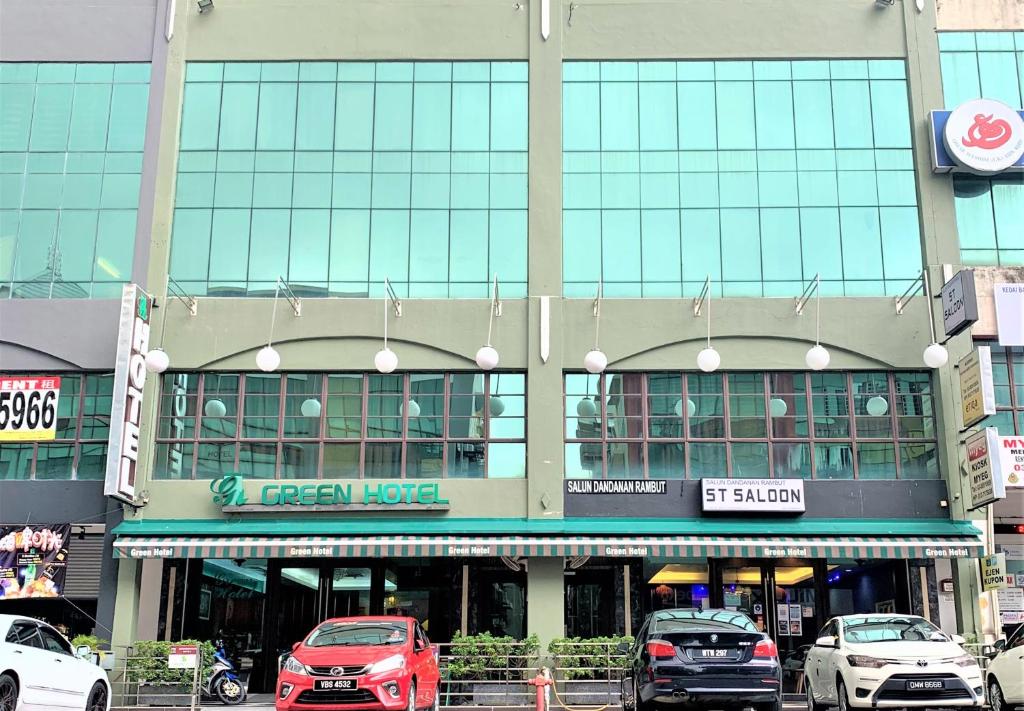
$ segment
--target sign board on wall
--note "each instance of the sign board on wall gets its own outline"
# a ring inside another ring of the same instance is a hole
[[[991,555],[980,558],[980,570],[982,585],[982,590],[987,591],[1001,589],[1006,587],[1006,564],[1005,555],[1001,553]]]
[[[967,429],[987,417],[996,413],[995,395],[991,357],[991,348],[987,346],[980,346],[959,361],[958,365],[960,384],[961,408],[963,429]]]
[[[197,645],[172,645],[168,657],[168,669],[195,669],[197,665],[198,655],[198,649]]]
[[[941,299],[943,314],[944,331],[947,336],[954,336],[974,324],[979,318],[974,276],[974,270],[966,269],[960,271],[949,280],[941,289]]]
[[[1024,487],[1024,436],[1000,436],[1000,464],[1003,475],[1003,482],[1006,487]]]
[[[0,526],[0,601],[30,598],[55,598],[61,596],[64,589],[70,532],[70,524],[54,524],[50,525],[28,524],[22,525]]]
[[[986,99],[975,99],[964,103],[950,111],[932,111],[930,115],[933,161],[933,171],[941,173],[956,171],[985,175],[1024,170],[1024,111],[1017,111],[1002,102]]]
[[[210,482],[213,502],[229,513],[279,511],[311,512],[324,511],[352,511],[449,510],[450,501],[442,497],[440,486],[437,482],[365,484],[354,488],[352,484],[313,484],[297,485],[281,483],[266,484],[261,487],[257,499],[250,501],[245,489],[245,481],[241,474],[233,473]]]
[[[143,394],[147,373],[145,362],[149,344],[151,299],[141,288],[133,283],[123,287],[114,377],[104,494],[128,502],[134,501]]]
[[[706,512],[755,512],[801,513],[805,511],[804,481],[800,479],[703,479],[701,483],[702,510]]]
[[[996,428],[986,427],[968,438],[966,442],[967,454],[967,472],[971,497],[969,509],[973,510],[992,503],[1006,496],[999,460],[999,441]]]
[[[58,376],[19,376],[0,378],[0,442],[53,440],[55,436],[58,403],[61,380]]]
[[[1024,346],[1024,284],[993,284],[994,296],[999,344],[1005,346]]]

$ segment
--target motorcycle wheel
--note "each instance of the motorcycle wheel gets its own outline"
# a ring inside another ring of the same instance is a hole
[[[221,675],[214,683],[214,690],[218,699],[225,705],[236,705],[245,700],[246,693],[240,681],[230,679],[225,675]]]

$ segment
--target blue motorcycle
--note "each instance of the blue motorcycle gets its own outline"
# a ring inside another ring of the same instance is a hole
[[[217,640],[214,644],[214,662],[212,670],[202,689],[204,695],[216,698],[226,705],[237,705],[246,699],[245,685],[237,672],[235,666],[228,657],[222,640]]]

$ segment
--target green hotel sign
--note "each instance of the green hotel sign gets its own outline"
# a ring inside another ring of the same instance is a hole
[[[398,510],[448,510],[451,502],[441,496],[439,484],[427,482],[415,483],[325,483],[300,485],[280,483],[267,483],[262,485],[257,496],[251,499],[245,489],[245,481],[240,474],[229,474],[210,483],[214,503],[220,505],[225,512],[307,511]]]

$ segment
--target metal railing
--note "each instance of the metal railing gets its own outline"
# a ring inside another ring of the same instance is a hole
[[[115,661],[112,669],[108,670],[108,676],[111,686],[111,711],[197,711],[200,707],[202,656],[202,647],[199,648],[195,669],[168,669],[166,659],[139,654],[131,647],[121,647],[114,650]]]

